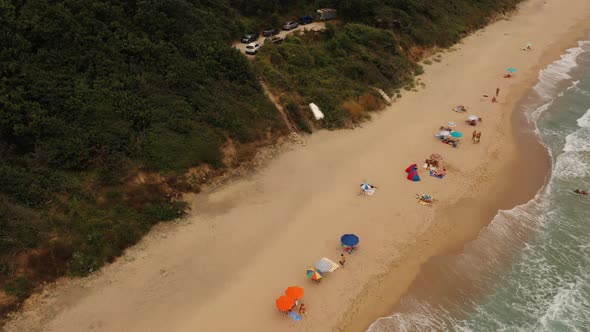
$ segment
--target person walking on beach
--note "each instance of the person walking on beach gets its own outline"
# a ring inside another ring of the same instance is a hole
[[[498,88],[497,87],[495,96],[498,97],[499,95],[500,89]]]
[[[346,262],[346,258],[345,258],[344,254],[341,254],[341,258],[339,262],[343,267],[345,263]]]
[[[478,132],[476,136],[476,143],[480,143],[481,133],[482,132]]]
[[[476,143],[476,140],[477,132],[475,129],[472,135],[472,143]]]

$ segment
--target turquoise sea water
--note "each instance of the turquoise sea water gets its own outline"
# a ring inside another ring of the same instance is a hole
[[[539,80],[522,108],[540,140],[546,147],[552,159],[552,171],[544,188],[529,202],[512,210],[500,211],[489,225],[463,254],[453,257],[452,263],[440,270],[447,278],[441,278],[441,284],[456,277],[470,280],[465,287],[453,285],[455,294],[435,304],[422,297],[408,295],[403,298],[398,312],[378,320],[369,328],[369,332],[412,331],[590,331],[590,196],[581,196],[572,192],[577,188],[590,190],[590,42],[580,42],[578,47],[570,49],[558,60],[540,73]],[[529,167],[534,167],[534,162],[523,166],[522,173]]]

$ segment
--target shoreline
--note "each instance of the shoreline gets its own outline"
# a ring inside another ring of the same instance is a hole
[[[435,213],[442,215],[441,225],[434,225],[435,230],[429,229],[415,242],[434,243],[428,258],[420,264],[413,264],[400,273],[398,265],[394,265],[387,273],[377,278],[378,282],[369,293],[389,295],[371,299],[356,299],[363,302],[363,309],[355,308],[344,316],[355,315],[348,322],[342,323],[337,330],[344,332],[365,331],[379,318],[389,316],[402,309],[400,301],[405,297],[418,295],[418,299],[436,305],[444,305],[440,300],[452,295],[465,296],[465,294],[452,294],[458,288],[473,288],[460,283],[470,280],[449,281],[442,283],[438,280],[446,265],[452,264],[454,258],[467,252],[474,243],[500,210],[508,210],[532,200],[546,185],[551,172],[551,158],[548,152],[534,132],[534,124],[528,122],[521,108],[539,80],[538,73],[556,60],[568,49],[576,46],[578,41],[587,39],[590,28],[590,23],[580,22],[568,32],[566,37],[556,42],[547,49],[532,71],[525,79],[526,83],[511,91],[504,108],[509,110],[508,116],[504,116],[503,126],[510,129],[503,143],[515,151],[499,151],[495,163],[501,168],[492,174],[499,179],[510,179],[480,186],[485,194],[462,198],[456,202],[439,207]],[[519,177],[514,180],[511,176],[525,165],[535,162],[535,168],[530,168],[525,172],[519,172]],[[457,224],[457,220],[476,221],[467,227]],[[405,278],[400,281],[399,274],[406,275],[414,273],[414,279]],[[449,234],[452,227],[453,231],[460,230],[460,234]],[[481,294],[470,294],[475,298],[485,296]],[[481,164],[489,164],[492,160],[488,159]],[[424,260],[413,257],[407,260]],[[504,264],[510,264],[511,256]],[[530,131],[521,132],[519,127]],[[437,243],[437,238],[445,239]],[[400,288],[400,283],[408,286]],[[457,286],[449,289],[449,284]],[[392,273],[397,269],[398,276]],[[407,248],[410,252],[416,248]],[[440,231],[447,232],[441,236]]]
[[[575,27],[564,26],[560,19],[581,21],[590,17],[590,5],[581,0],[561,4],[554,0],[530,0],[523,3],[524,9],[465,38],[457,51],[445,53],[441,62],[430,66],[422,78],[428,87],[415,93],[410,92],[359,130],[323,131],[310,137],[307,146],[286,151],[257,173],[234,182],[217,191],[195,195],[195,212],[178,224],[159,227],[117,261],[89,278],[65,282],[27,301],[26,309],[7,325],[7,330],[94,331],[201,330],[233,331],[238,330],[275,331],[289,329],[300,331],[361,331],[383,313],[389,315],[395,303],[416,277],[423,262],[438,252],[449,252],[461,247],[489,221],[478,216],[476,225],[454,224],[440,220],[438,214],[492,185],[504,161],[517,152],[512,135],[512,113],[514,106],[536,78],[535,64],[555,59],[576,35],[570,28],[587,28],[586,20]],[[443,145],[431,137],[441,123],[454,119],[464,133],[463,115],[447,110],[454,101],[468,105],[484,119],[482,144],[473,146],[466,137],[458,149]],[[341,251],[337,238],[343,233],[357,233],[361,238],[359,251],[349,257],[346,266],[325,278],[321,285],[315,285],[304,278],[303,270],[322,256],[337,259]],[[296,325],[274,309],[274,301],[289,285],[302,285],[306,290],[307,316]],[[423,181],[417,184],[406,180],[403,170],[409,164],[422,160],[434,151],[444,154],[450,172],[443,181],[429,177],[421,170]],[[380,187],[375,197],[358,197],[358,182],[364,178],[375,182]],[[433,194],[442,204],[431,209],[416,204],[413,194],[418,191]],[[534,34],[535,28],[547,28],[547,33],[534,37],[535,49],[529,53],[519,50]],[[490,94],[498,85],[502,89],[500,103],[495,105],[480,97],[484,93]],[[520,68],[517,76],[508,82],[499,76],[511,64]],[[480,162],[493,159],[484,169]],[[487,211],[498,211],[494,203]],[[458,209],[462,219],[467,212]]]

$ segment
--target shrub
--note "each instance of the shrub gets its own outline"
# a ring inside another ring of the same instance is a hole
[[[28,296],[33,287],[32,283],[29,280],[27,276],[20,276],[8,282],[4,288],[6,292],[10,295],[14,296],[21,299]]]
[[[373,111],[381,109],[384,105],[384,103],[381,98],[382,97],[378,97],[373,93],[365,93],[360,97],[358,102],[362,108],[363,109],[369,111]]]

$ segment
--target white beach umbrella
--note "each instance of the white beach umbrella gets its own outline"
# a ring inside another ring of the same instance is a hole
[[[365,182],[363,182],[363,184],[362,182],[360,186],[361,188],[361,189],[366,191],[372,189],[371,185]]]
[[[446,136],[450,135],[450,132],[448,131],[441,131],[439,134],[439,136]]]
[[[335,271],[340,266],[329,259],[325,257],[324,257],[318,261],[315,265],[316,270],[320,272],[320,273],[331,272]]]
[[[480,118],[476,115],[469,115],[468,118],[469,121],[475,121],[473,120],[478,121],[479,119]]]

